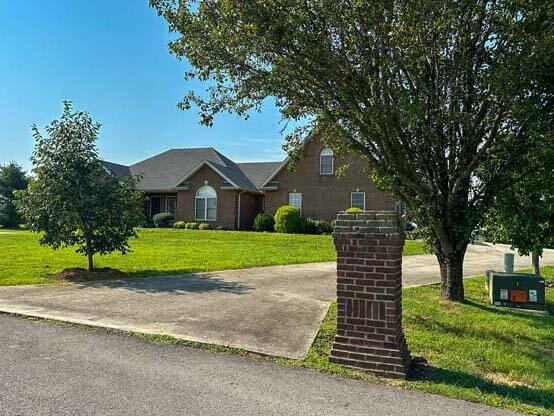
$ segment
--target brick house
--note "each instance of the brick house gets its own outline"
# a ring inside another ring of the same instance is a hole
[[[281,206],[287,204],[297,206],[305,217],[332,221],[338,212],[352,206],[374,210],[394,209],[394,202],[389,193],[376,189],[364,171],[365,161],[356,158],[338,159],[330,148],[325,148],[315,134],[304,143],[303,155],[292,172],[287,169],[288,159],[278,162],[235,163],[213,148],[172,149],[132,165],[126,166],[104,161],[105,168],[116,176],[141,175],[137,188],[145,192],[148,197],[147,214],[150,218],[159,212],[172,212],[177,220],[203,222],[229,229],[251,229],[255,216],[263,211],[272,214]],[[336,167],[349,162],[349,168],[345,176],[336,176]]]

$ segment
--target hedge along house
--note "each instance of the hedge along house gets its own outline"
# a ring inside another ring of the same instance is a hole
[[[188,222],[205,222],[215,227],[220,226],[227,229],[251,229],[256,215],[262,212],[273,214],[280,206],[288,204],[300,209],[303,216],[328,221],[333,220],[338,212],[353,206],[370,210],[394,209],[394,202],[389,193],[376,189],[364,171],[366,164],[363,160],[354,158],[338,159],[330,148],[323,146],[317,135],[312,135],[303,145],[303,156],[296,164],[294,172],[287,169],[289,159],[277,162],[235,163],[213,148],[173,149],[129,166],[104,161],[106,169],[117,176],[134,175],[141,176],[137,188],[145,192],[148,198],[147,215],[151,218],[159,212],[172,212],[176,219]],[[336,167],[346,163],[350,164],[347,173],[340,177],[336,175]]]

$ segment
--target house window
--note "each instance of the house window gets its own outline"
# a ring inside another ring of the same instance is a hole
[[[334,172],[334,154],[331,148],[326,148],[321,151],[320,156],[320,175],[332,175]]]
[[[217,201],[217,195],[215,189],[209,186],[203,186],[198,190],[196,194],[195,209],[195,220],[211,221],[216,221]]]
[[[171,212],[174,216],[176,213],[177,198],[174,196],[170,196],[166,197],[166,212]]]
[[[362,210],[365,210],[365,192],[352,192],[351,195],[351,207],[356,208],[358,208]]]
[[[302,193],[298,193],[296,192],[294,193],[289,193],[289,205],[293,206],[297,208],[301,211],[302,209]]]

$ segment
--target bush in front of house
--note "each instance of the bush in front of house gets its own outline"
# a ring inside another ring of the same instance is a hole
[[[330,222],[321,220],[323,221],[318,221],[318,234],[327,235],[332,234],[334,230],[335,222],[334,220]]]
[[[186,227],[186,223],[183,221],[177,221],[173,224],[173,228],[180,229],[185,229]]]
[[[201,230],[207,230],[211,229],[211,228],[210,224],[206,223],[201,223],[198,225],[198,229]]]
[[[285,205],[280,207],[277,211],[275,215],[275,231],[282,233],[304,233],[305,222],[302,217],[299,209],[290,205]]]
[[[275,230],[275,220],[273,216],[269,214],[260,213],[255,217],[254,224],[254,230],[260,232],[271,232]]]
[[[152,220],[147,218],[143,218],[139,223],[137,226],[139,228],[155,228],[155,225]]]
[[[309,218],[304,219],[304,233],[307,234],[319,234],[319,229],[318,231],[320,221],[307,217]]]
[[[175,220],[174,216],[172,213],[168,212],[163,212],[157,214],[153,216],[152,220],[156,227],[159,228],[167,228],[172,227]]]
[[[351,207],[346,210],[347,213],[351,213],[356,214],[354,213],[359,213],[363,212],[363,210],[359,208],[355,207]]]
[[[188,222],[190,223],[186,223],[185,226],[186,229],[197,229],[199,228],[199,224],[196,222]]]

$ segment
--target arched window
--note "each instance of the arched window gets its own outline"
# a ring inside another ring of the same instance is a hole
[[[195,209],[195,219],[205,221],[216,221],[217,203],[217,194],[214,188],[206,185],[199,188],[196,194]]]
[[[320,156],[320,175],[332,175],[334,172],[334,154],[332,149],[326,148],[321,151]]]

